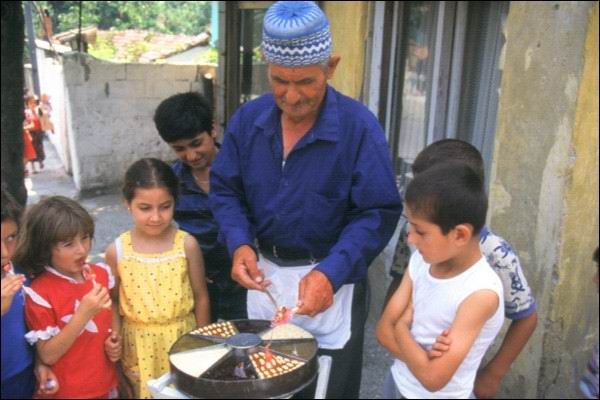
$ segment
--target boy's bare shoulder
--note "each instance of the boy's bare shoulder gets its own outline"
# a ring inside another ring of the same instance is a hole
[[[494,315],[500,305],[500,298],[498,294],[491,289],[480,289],[467,296],[460,305],[458,310],[458,314],[462,313],[466,313],[471,320],[487,320]]]

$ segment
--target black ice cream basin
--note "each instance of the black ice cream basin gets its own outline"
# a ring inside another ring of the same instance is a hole
[[[317,342],[310,333],[292,324],[271,328],[268,320],[234,320],[216,323],[185,334],[174,343],[169,352],[169,357],[173,381],[177,389],[192,397],[205,398],[287,398],[310,384],[316,377],[318,371]],[[270,351],[272,357],[265,355]]]

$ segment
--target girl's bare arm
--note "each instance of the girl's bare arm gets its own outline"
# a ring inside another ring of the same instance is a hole
[[[187,234],[184,240],[184,245],[188,266],[188,272],[194,298],[194,310],[197,326],[202,326],[207,325],[210,321],[210,307],[208,293],[206,284],[204,263],[201,250],[195,238]]]

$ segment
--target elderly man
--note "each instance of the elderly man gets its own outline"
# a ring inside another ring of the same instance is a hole
[[[220,234],[233,257],[232,278],[248,289],[248,314],[250,318],[271,319],[276,311],[264,291],[267,287],[280,306],[298,307],[292,322],[303,327],[316,337],[322,354],[332,355],[333,361],[327,396],[331,398],[357,398],[360,386],[364,321],[366,317],[366,269],[392,236],[402,209],[391,166],[387,144],[379,123],[366,107],[334,90],[327,83],[333,76],[341,57],[331,55],[331,37],[327,18],[314,2],[281,1],[271,6],[265,15],[262,44],[272,92],[245,104],[235,113],[228,124],[223,145],[211,171],[211,207],[220,226]]]

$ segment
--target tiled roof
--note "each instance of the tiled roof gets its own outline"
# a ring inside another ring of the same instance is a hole
[[[83,40],[91,44],[97,44],[97,41],[107,40],[111,41],[116,50],[113,61],[122,61],[126,60],[132,62],[151,63],[185,51],[196,46],[207,46],[210,40],[210,33],[203,32],[195,36],[180,34],[167,34],[148,31],[134,30],[114,31],[116,30],[102,31],[98,30],[94,27],[86,27],[82,32]],[[53,37],[55,43],[70,43],[72,48],[76,42],[77,30],[72,30],[58,34]]]
[[[115,58],[118,60],[127,58],[127,53],[131,54],[130,48],[137,46],[139,54],[138,62],[153,62],[184,51],[196,46],[207,45],[210,39],[210,34],[203,32],[196,36],[185,35],[181,34],[176,35],[136,30],[127,30],[123,31],[98,31],[98,38],[111,38],[116,50]]]

